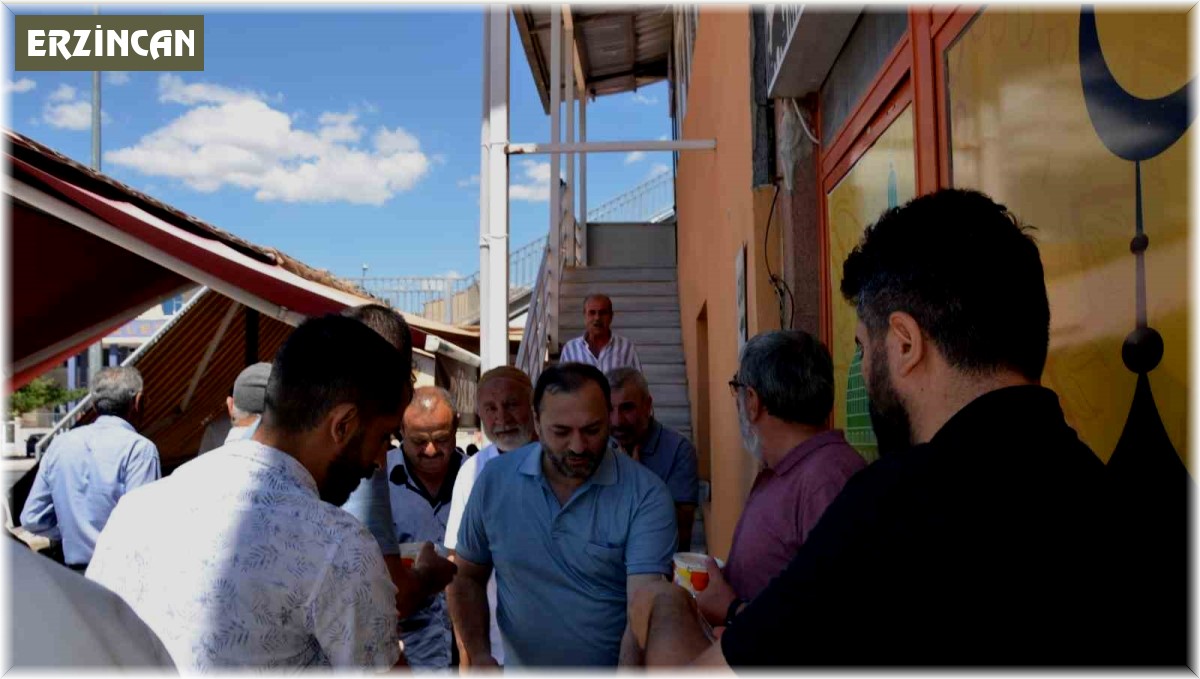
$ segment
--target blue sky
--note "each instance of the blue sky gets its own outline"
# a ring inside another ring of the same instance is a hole
[[[104,172],[178,208],[254,242],[273,247],[340,276],[359,276],[364,262],[372,276],[468,274],[478,270],[478,197],[482,13],[478,7],[422,9],[377,7],[351,12],[296,8],[243,11],[204,6],[171,8],[173,12],[205,14],[205,72],[105,74],[102,92]],[[90,163],[90,72],[12,72],[3,81],[11,118],[4,124],[84,163]],[[660,83],[639,91],[602,98],[588,105],[590,140],[661,139],[670,134],[667,85]],[[547,233],[549,216],[544,185],[533,177],[548,177],[548,156],[512,158],[510,224],[513,249]],[[669,153],[595,154],[589,160],[588,202],[592,208],[671,165]],[[511,17],[511,132],[513,141],[549,141],[549,129]],[[7,6],[14,13],[91,14],[92,6]],[[147,9],[103,6],[102,14],[147,13]],[[9,45],[14,26],[6,16]]]

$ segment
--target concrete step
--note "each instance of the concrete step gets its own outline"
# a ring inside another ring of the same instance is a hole
[[[678,294],[677,284],[673,282],[653,282],[627,281],[617,282],[561,282],[560,293],[561,298],[576,297],[586,297],[587,295],[599,293],[614,296],[671,296],[677,298]],[[620,309],[614,300],[614,310]],[[579,304],[579,313],[582,313],[582,304]]]
[[[682,365],[686,362],[681,344],[648,344],[637,348],[639,358],[644,368],[652,364],[673,364]]]
[[[678,296],[674,295],[649,295],[645,296],[631,295],[618,295],[610,294],[615,313],[620,314],[642,311],[674,311],[678,316],[679,310]],[[564,319],[574,316],[582,319],[585,296],[581,295],[562,296],[562,305]]]
[[[676,281],[676,267],[582,267],[563,270],[563,282],[613,282],[636,281]]]
[[[656,403],[654,409],[656,418],[665,425],[678,430],[691,428],[690,417],[690,408],[687,406],[661,406]]]
[[[647,328],[680,327],[680,320],[678,311],[637,311],[623,310],[614,312],[613,330],[620,333],[622,328]],[[585,320],[582,314],[574,315],[566,314],[561,321],[560,326],[564,332],[571,332],[577,334],[583,334]]]
[[[683,384],[667,384],[649,381],[650,390],[655,406],[689,406],[687,386]]]
[[[651,384],[673,384],[686,385],[687,380],[686,373],[686,367],[682,364],[646,364],[643,357],[643,373],[647,380]]]

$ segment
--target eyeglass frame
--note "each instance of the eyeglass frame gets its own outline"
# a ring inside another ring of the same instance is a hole
[[[736,399],[738,395],[738,390],[744,388],[750,388],[751,385],[740,381],[736,372],[732,379],[727,382],[730,389],[731,395]]]

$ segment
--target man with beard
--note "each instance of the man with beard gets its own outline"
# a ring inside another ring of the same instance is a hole
[[[761,465],[738,522],[724,571],[709,557],[710,585],[696,597],[700,611],[712,626],[724,626],[739,605],[758,596],[788,564],[807,539],[823,513],[853,475],[866,466],[864,459],[850,446],[840,430],[830,430],[826,425],[834,400],[833,363],[828,351],[814,336],[799,330],[781,330],[762,333],[749,340],[742,350],[739,371],[728,384],[736,402],[743,445]]]
[[[883,213],[844,263],[841,291],[859,315],[856,339],[864,351],[864,374],[882,458],[850,480],[785,571],[736,614],[716,646],[699,633],[685,598],[665,589],[648,592],[631,606],[631,625],[649,663],[751,666],[929,664],[1098,664],[1120,659],[1124,631],[1133,623],[1117,604],[1131,583],[1108,579],[1117,551],[1109,547],[1102,464],[1066,423],[1056,395],[1039,384],[1047,356],[1050,313],[1042,264],[1035,241],[1007,209],[975,191],[942,190]]]
[[[423,608],[432,597],[440,593],[453,577],[456,566],[436,554],[432,544],[425,545],[411,567],[405,566],[401,560],[395,513],[390,497],[389,460],[385,447],[374,461],[374,470],[350,495],[342,507],[364,524],[377,541],[394,585],[398,588],[397,601],[399,615],[403,619]],[[410,403],[414,378],[412,367],[412,338],[410,328],[400,313],[381,304],[368,304],[344,309],[342,315],[359,321],[375,332],[398,351],[400,371],[392,377],[400,388],[407,388],[403,401],[406,407]]]
[[[613,333],[611,327],[614,315],[612,301],[608,296],[601,294],[592,294],[585,299],[584,310],[586,329],[584,336],[572,339],[565,344],[560,355],[560,362],[579,362],[594,366],[604,372],[623,367],[631,367],[640,371],[641,365],[634,343],[627,338]]]
[[[677,530],[677,550],[690,551],[695,508],[699,499],[699,484],[696,449],[686,437],[656,421],[654,414],[652,397],[644,375],[634,368],[621,368],[607,372],[611,392],[611,430],[613,439],[622,451],[651,470],[666,483],[675,503]]]
[[[406,371],[399,352],[358,320],[333,315],[307,320],[294,330],[277,353],[267,387],[265,412],[253,438],[235,441],[180,467],[170,477],[124,496],[100,537],[87,576],[121,596],[161,639],[182,673],[239,668],[294,668],[320,666],[360,669],[387,669],[400,659],[397,631],[396,592],[376,543],[363,525],[340,507],[388,446],[392,433],[399,428],[409,386],[394,379]]]
[[[529,376],[515,367],[499,366],[482,374],[477,385],[477,413],[486,436],[492,443],[463,463],[454,485],[450,511],[447,519],[444,546],[453,552],[457,546],[457,539],[462,517],[476,480],[487,464],[498,457],[527,445],[536,439],[533,421],[532,397],[533,387]],[[490,618],[489,635],[492,657],[499,665],[504,666],[503,644],[497,621],[497,598],[495,573],[493,572],[487,583],[487,596]],[[458,635],[460,665],[466,665],[470,661]]]
[[[497,616],[505,644],[506,667],[543,666],[616,666],[620,652],[628,599],[638,588],[670,574],[676,531],[671,496],[662,481],[646,468],[609,448],[609,385],[601,372],[592,366],[569,363],[550,367],[540,375],[532,397],[540,442],[493,460],[479,477],[466,508],[457,542],[458,575],[450,594],[451,611],[471,665],[494,665],[488,636],[489,614],[484,588],[494,568],[497,578],[499,598]]]

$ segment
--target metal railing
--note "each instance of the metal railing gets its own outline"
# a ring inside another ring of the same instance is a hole
[[[363,289],[401,311],[452,325],[475,323],[479,318],[479,272],[469,276],[379,277],[351,278]],[[674,185],[671,173],[667,171],[655,175],[626,192],[588,211],[588,222],[656,222],[671,214],[674,208]],[[543,236],[512,251],[509,258],[509,301],[520,299],[541,282],[543,274],[554,273],[543,268],[549,236]],[[573,253],[574,258],[560,257],[558,263],[560,275],[564,261],[583,261],[584,225],[571,216],[563,221],[563,255]]]
[[[668,170],[664,170],[626,192],[592,209],[587,211],[587,222],[657,222],[674,211],[674,183],[672,173]]]
[[[586,236],[586,226],[577,222],[573,213],[570,187],[563,187],[563,216],[559,223],[560,233],[556,248],[552,248],[548,237],[531,297],[522,340],[518,352],[516,366],[536,381],[557,341],[557,285],[569,260],[583,266],[583,240]],[[667,171],[654,176],[642,184],[588,212],[587,223],[657,222],[674,213],[674,184],[672,175]]]

